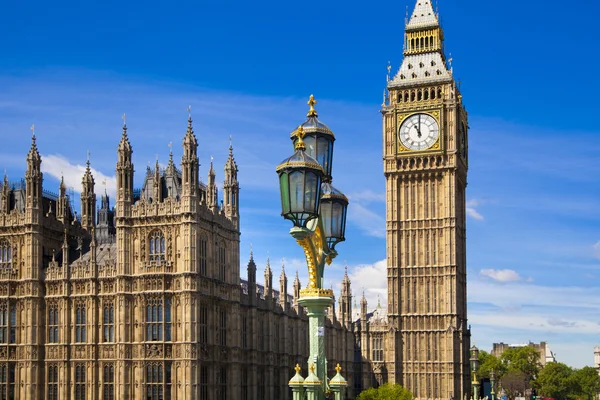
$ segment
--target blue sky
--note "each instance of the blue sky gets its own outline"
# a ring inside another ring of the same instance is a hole
[[[269,254],[277,278],[283,257],[290,282],[296,269],[306,283],[301,250],[287,233],[291,225],[280,217],[275,166],[292,152],[288,133],[304,120],[308,96],[314,92],[320,117],[337,135],[333,168],[334,184],[351,198],[346,244],[338,245],[340,255],[325,275],[337,289],[346,259],[357,297],[363,288],[372,306],[385,297],[385,193],[381,161],[381,118],[379,113],[388,60],[396,71],[401,61],[403,24],[407,5],[412,13],[414,0],[388,2],[326,2],[322,4],[273,2],[65,2],[59,3],[6,1],[0,19],[0,165],[13,181],[23,176],[30,139],[29,126],[35,122],[39,148],[44,158],[45,188],[56,191],[61,170],[68,177],[68,184],[78,191],[88,149],[98,185],[106,176],[111,191],[123,111],[127,113],[139,186],[147,162],[168,161],[168,142],[173,141],[175,158],[180,158],[188,107],[191,103],[204,181],[212,154],[220,182],[231,134],[241,179],[242,261],[252,243],[261,270]],[[495,3],[470,0],[439,0],[439,8],[446,37],[445,50],[453,56],[454,75],[460,82],[470,119],[470,147],[468,243],[469,317],[477,346],[489,350],[492,342],[548,341],[560,361],[579,367],[593,363],[593,346],[600,343],[600,206],[597,109],[600,85],[595,77],[598,61],[596,36],[592,31],[600,6],[594,2],[573,6],[562,2],[509,0]]]

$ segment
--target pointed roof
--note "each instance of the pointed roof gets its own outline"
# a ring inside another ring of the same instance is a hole
[[[287,280],[287,277],[285,271],[285,266],[282,262],[282,270],[280,276],[280,280]]]
[[[248,267],[256,269],[256,265],[253,256],[253,252],[254,251],[250,250],[250,258],[248,263]]]
[[[186,133],[184,137],[183,144],[185,146],[192,146],[195,150],[197,147],[197,141],[193,128],[191,114],[188,119],[188,124]]]
[[[214,178],[216,174],[215,173],[213,166],[213,157],[211,156],[210,166],[209,171],[209,178],[212,177]]]
[[[124,121],[123,128],[122,137],[118,147],[118,151],[121,151],[132,152],[132,148],[130,143],[128,139],[126,123]]]
[[[88,159],[86,162],[86,169],[83,176],[82,181],[83,184],[93,184],[94,182],[94,180],[91,172],[89,156],[88,155]]]
[[[30,161],[39,161],[40,159],[40,155],[37,148],[35,132],[33,132],[32,135],[32,141],[30,149],[28,155],[27,160]],[[33,126],[31,127],[32,131],[33,131]]]
[[[414,10],[410,19],[406,27],[406,30],[412,30],[425,28],[432,27],[438,27],[439,23],[438,18],[432,7],[432,0],[417,0]]]
[[[229,155],[225,165],[225,172],[230,171],[237,172],[238,168],[233,155],[233,151],[231,139],[231,135],[230,137],[229,154]]]
[[[298,270],[296,270],[295,278],[294,283],[295,288],[297,286],[299,287],[301,284],[299,278]]]
[[[346,264],[345,267],[345,272],[343,280],[343,283],[348,283],[349,285],[350,281],[348,274],[348,269]]]

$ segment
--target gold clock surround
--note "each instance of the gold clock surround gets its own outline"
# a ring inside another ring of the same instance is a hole
[[[398,154],[407,153],[413,154],[424,153],[428,153],[434,151],[438,151],[442,150],[441,140],[442,138],[442,132],[443,132],[439,110],[433,110],[431,111],[415,111],[402,113],[398,113],[396,118],[397,120],[395,132],[395,136],[397,143],[397,150]],[[435,119],[437,123],[440,128],[440,133],[436,141],[433,145],[426,149],[422,150],[412,150],[404,146],[398,137],[398,129],[406,119],[417,114],[426,114],[431,116]]]

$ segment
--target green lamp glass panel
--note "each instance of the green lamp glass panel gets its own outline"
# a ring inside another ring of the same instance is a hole
[[[316,174],[308,171],[305,175],[304,200],[304,210],[309,213],[316,214],[318,207],[317,201],[320,190],[320,179]]]
[[[331,162],[332,145],[333,145],[331,141],[324,137],[319,137],[317,140],[317,150],[314,158],[316,158],[319,163],[323,168],[326,176],[331,176]]]
[[[280,192],[281,196],[282,214],[286,214],[290,212],[290,194],[289,189],[288,174],[285,172],[280,175]]]
[[[294,171],[289,174],[289,182],[290,204],[290,211],[294,213],[300,213],[304,212],[304,171]]]

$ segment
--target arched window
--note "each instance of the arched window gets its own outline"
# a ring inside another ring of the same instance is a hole
[[[58,332],[59,319],[58,304],[52,304],[48,306],[48,339],[49,343],[59,343],[59,330]]]
[[[112,302],[108,302],[104,304],[103,313],[103,342],[114,342],[114,306]]]
[[[77,364],[75,370],[75,400],[86,400],[85,391],[86,387],[85,380],[85,364]]]
[[[111,363],[104,365],[103,372],[103,400],[115,400],[114,393],[114,365]]]
[[[146,399],[151,400],[171,400],[171,362],[164,362],[164,368],[162,363],[151,363],[146,366]]]
[[[200,239],[199,248],[200,254],[199,258],[200,262],[200,274],[203,276],[207,276],[208,253],[208,242],[206,238],[202,236]]]
[[[4,239],[5,240],[0,240],[0,267],[3,268],[8,268],[12,266],[12,253],[10,243],[9,241]]]
[[[86,309],[84,303],[78,303],[76,306],[75,330],[75,342],[81,343],[86,341]]]
[[[9,305],[9,301],[5,301],[0,304],[0,343],[16,343],[16,325],[17,313],[15,304]]]
[[[225,246],[224,242],[221,242],[218,247],[218,276],[219,280],[224,281],[226,280],[226,253]]]
[[[146,337],[146,341],[171,341],[171,304],[170,299],[165,299],[163,307],[163,299],[159,298],[150,298],[147,304],[146,311],[146,324],[147,328]]]
[[[15,399],[15,386],[16,380],[15,371],[16,363],[12,362],[7,363],[0,363],[0,399]]]
[[[150,240],[149,250],[150,249],[149,253],[149,257],[150,261],[165,261],[165,238],[161,230],[156,230],[151,233],[149,240]]]
[[[58,392],[58,365],[50,365],[47,369],[47,389],[46,398],[49,400],[58,400],[59,397]]]

